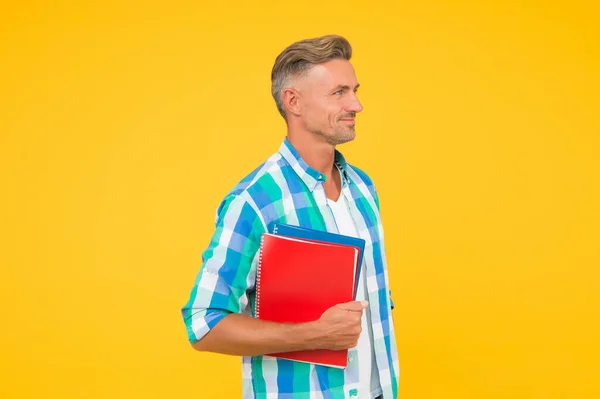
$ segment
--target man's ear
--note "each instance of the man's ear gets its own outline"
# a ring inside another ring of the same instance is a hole
[[[282,98],[283,104],[286,110],[286,114],[300,115],[300,95],[295,89],[291,88],[285,88],[282,93]]]

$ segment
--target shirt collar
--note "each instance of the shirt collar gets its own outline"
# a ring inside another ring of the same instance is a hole
[[[324,174],[308,165],[301,157],[298,152],[289,141],[287,137],[285,137],[280,147],[279,152],[312,192],[320,182],[325,182],[326,178]],[[347,163],[343,155],[339,150],[335,149],[334,162],[337,167],[341,172],[342,178],[342,184],[349,183],[350,181],[347,172]]]

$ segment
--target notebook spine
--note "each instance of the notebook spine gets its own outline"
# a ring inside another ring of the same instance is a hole
[[[262,258],[264,243],[264,235],[263,235],[260,242],[259,251],[257,270],[256,281],[256,287],[255,310],[255,314],[256,318],[260,318],[260,292],[261,274],[261,270]]]

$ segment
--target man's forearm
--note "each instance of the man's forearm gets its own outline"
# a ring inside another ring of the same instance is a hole
[[[229,314],[218,322],[201,340],[192,346],[198,350],[240,356],[254,356],[272,353],[286,352],[309,349],[316,349],[320,337],[316,322],[296,324],[288,323],[278,323],[266,321],[239,314]]]

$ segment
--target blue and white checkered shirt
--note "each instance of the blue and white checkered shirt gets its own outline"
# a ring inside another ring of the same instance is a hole
[[[237,184],[223,199],[216,212],[216,228],[209,245],[203,253],[202,264],[189,298],[182,311],[189,341],[195,344],[228,313],[239,313],[255,316],[255,280],[261,234],[272,231],[274,223],[285,223],[337,233],[336,223],[328,204],[323,185],[326,176],[307,165],[285,137],[279,150]],[[378,196],[372,181],[365,172],[347,163],[341,153],[336,150],[335,162],[342,172],[342,194],[347,200],[360,237],[366,240],[363,265],[366,278],[373,333],[373,347],[384,399],[398,398],[399,366],[392,316],[393,304],[391,300]],[[370,392],[359,392],[357,349],[349,349],[348,367],[340,369],[264,356],[242,357],[243,399],[339,399],[366,398]]]

